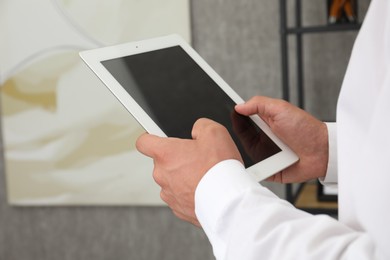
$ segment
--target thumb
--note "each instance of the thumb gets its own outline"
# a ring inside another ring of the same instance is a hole
[[[136,142],[136,147],[138,151],[147,156],[150,157],[154,158],[155,157],[160,145],[161,145],[162,141],[164,138],[149,134],[148,133],[144,133],[139,137],[138,138]]]
[[[255,96],[243,104],[236,105],[235,109],[237,113],[247,116],[255,115],[256,114],[261,117],[261,118],[267,122],[273,119],[276,115],[280,113],[280,107],[278,102],[283,102],[283,101],[276,99],[271,98],[262,96]]]

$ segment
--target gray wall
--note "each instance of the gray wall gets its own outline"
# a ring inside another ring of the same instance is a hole
[[[202,231],[175,218],[166,207],[84,207],[32,208],[10,207],[6,202],[5,178],[2,162],[0,178],[0,260],[55,259],[91,259],[95,260],[104,259],[170,259],[213,259],[211,248],[206,237]],[[260,94],[276,97],[281,97],[279,29],[278,1],[254,0],[239,1],[235,0],[197,0],[192,2],[193,32],[193,44],[200,53],[244,99]],[[307,97],[307,110],[324,119],[334,119],[337,96],[350,52],[355,33],[334,33],[330,34],[305,36],[305,82]],[[305,24],[325,23],[325,0],[303,1]],[[283,196],[283,187],[279,185],[269,185],[278,195]],[[363,14],[368,2],[361,0],[361,9]],[[294,57],[292,57],[292,68],[294,68]],[[293,73],[290,80],[294,81]]]

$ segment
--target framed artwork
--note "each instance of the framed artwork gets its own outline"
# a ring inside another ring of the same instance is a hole
[[[335,187],[331,187],[322,185],[320,182],[317,182],[317,197],[318,201],[324,201],[333,202],[337,202],[338,198],[338,189]]]
[[[79,58],[78,52],[82,50],[173,33],[179,34],[190,42],[189,0],[142,0],[47,0],[25,1],[2,0],[0,4],[0,71],[2,131],[8,199],[10,204],[27,206],[36,205],[164,205],[159,196],[160,189],[154,182],[152,176],[153,162],[135,150],[135,140],[144,131]]]

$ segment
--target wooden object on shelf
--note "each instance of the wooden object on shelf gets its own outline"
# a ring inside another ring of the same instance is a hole
[[[317,200],[317,191],[318,187],[316,183],[305,183],[302,187],[298,193],[295,201],[294,204],[296,207],[312,213],[324,213],[337,214],[338,204],[337,202],[325,202]]]

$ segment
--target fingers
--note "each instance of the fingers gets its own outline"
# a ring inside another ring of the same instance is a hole
[[[257,96],[252,98],[246,102],[245,103],[236,105],[235,110],[239,113],[247,116],[257,114],[263,114],[265,109],[266,99],[268,98],[260,96]]]
[[[247,103],[236,105],[235,110],[240,114],[248,116],[257,114],[258,115],[263,119],[272,118],[278,114],[279,113],[284,109],[286,103],[285,101],[271,98],[262,96],[256,96],[245,102]]]
[[[197,140],[205,130],[206,129],[210,129],[210,127],[223,127],[220,124],[210,119],[204,118],[200,118],[194,123],[191,135],[194,140]]]
[[[168,189],[163,188],[160,193],[160,196],[163,201],[170,207],[175,216],[182,220],[186,221],[198,227],[200,227],[200,225],[198,221],[194,211],[189,212],[188,209],[185,209],[181,207],[176,198]]]
[[[182,220],[186,221],[194,225],[195,226],[200,228],[201,226],[199,222],[196,217],[190,217],[187,215],[183,214],[180,212],[173,210],[172,211],[176,217],[177,217]]]

